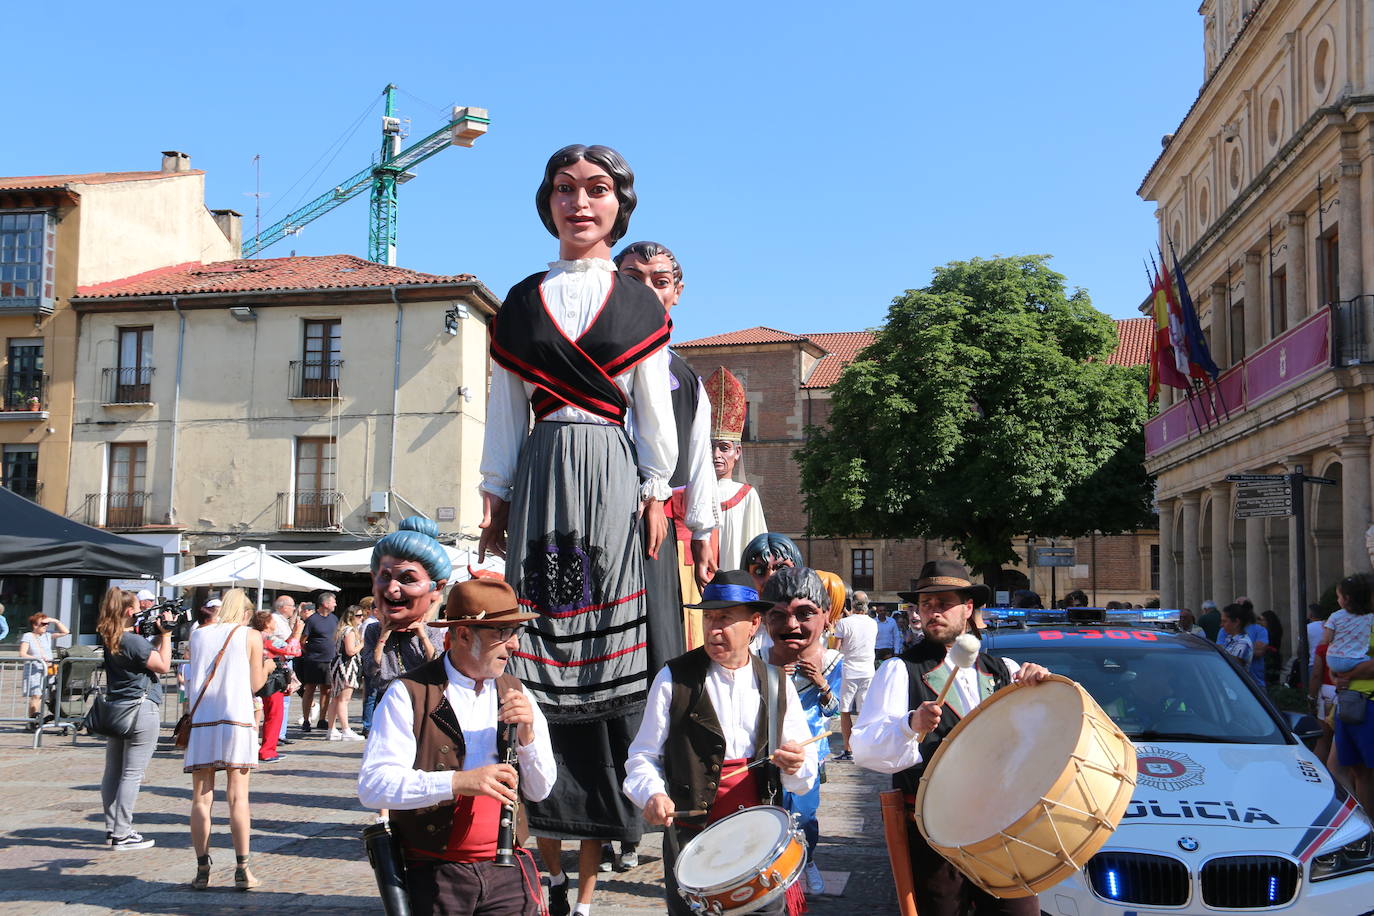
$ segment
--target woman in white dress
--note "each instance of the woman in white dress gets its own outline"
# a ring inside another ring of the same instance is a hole
[[[237,861],[234,886],[243,891],[260,885],[249,869],[250,812],[249,807],[249,777],[258,760],[258,739],[254,711],[254,693],[264,685],[268,672],[263,660],[262,634],[247,626],[253,610],[243,589],[231,589],[225,596],[213,623],[196,628],[191,637],[186,679],[188,700],[193,706],[190,734],[183,769],[193,775],[191,824],[192,840],[197,857],[197,871],[191,887],[201,891],[209,885],[211,859],[209,853],[211,816],[216,770],[226,770],[231,832]]]

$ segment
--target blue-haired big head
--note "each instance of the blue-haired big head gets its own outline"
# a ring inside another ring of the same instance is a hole
[[[435,583],[448,579],[452,571],[452,564],[448,553],[436,538],[439,532],[438,526],[433,520],[420,516],[412,516],[403,520],[396,531],[384,536],[374,547],[371,559],[371,569],[374,574],[378,571],[383,556],[414,561],[421,564]]]
[[[755,563],[782,560],[790,560],[793,566],[802,566],[803,562],[800,552],[795,544],[789,537],[778,533],[766,532],[755,536],[745,547],[740,558],[740,569],[749,570]]]

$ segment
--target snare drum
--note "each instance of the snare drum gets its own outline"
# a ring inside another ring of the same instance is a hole
[[[1030,896],[1053,886],[1083,867],[1111,836],[1129,804],[1137,780],[1135,747],[1085,690],[1069,678],[1053,675],[1042,684],[1016,684],[998,691],[962,719],[943,741],[922,777],[915,804],[915,821],[928,843],[982,889],[1002,899]]]
[[[800,876],[806,857],[804,841],[787,810],[772,806],[757,806],[740,810],[709,826],[684,846],[676,862],[675,873],[680,893],[695,913],[713,914],[753,912],[777,898]]]

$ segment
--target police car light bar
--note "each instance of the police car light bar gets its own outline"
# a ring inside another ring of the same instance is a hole
[[[988,607],[983,609],[984,618],[991,627],[1016,627],[1033,624],[1135,624],[1162,626],[1176,625],[1179,618],[1179,611],[1175,609],[1116,609],[1094,608],[1034,609]]]

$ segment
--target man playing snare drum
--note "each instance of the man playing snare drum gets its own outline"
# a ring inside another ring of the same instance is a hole
[[[926,562],[914,591],[898,593],[903,600],[916,603],[925,639],[877,670],[852,737],[854,760],[865,768],[893,774],[894,787],[904,791],[908,808],[912,806],[925,765],[957,722],[993,692],[1014,682],[1040,683],[1050,674],[1044,667],[978,653],[976,666],[952,672],[953,664],[946,659],[947,650],[969,627],[976,609],[987,601],[988,587],[971,583],[963,566],[951,559]],[[1039,916],[1038,896],[1001,900],[980,889],[928,845],[910,818],[906,821],[916,906],[920,916],[957,916],[969,902],[977,915]],[[957,677],[943,708],[933,702],[949,676]],[[918,743],[918,732],[927,736]]]
[[[674,868],[680,848],[709,825],[740,808],[781,803],[782,789],[797,794],[808,793],[817,775],[816,745],[804,743],[812,735],[794,685],[778,670],[751,656],[748,648],[772,602],[761,601],[749,573],[735,570],[716,572],[697,607],[703,612],[704,645],[669,661],[652,683],[640,728],[629,751],[623,791],[638,806],[649,824],[666,826],[664,847],[665,893],[670,914],[691,913],[677,889]],[[783,914],[786,897],[778,897],[759,913]],[[733,775],[742,765],[757,761],[760,765]],[[767,747],[776,747],[769,758]]]

